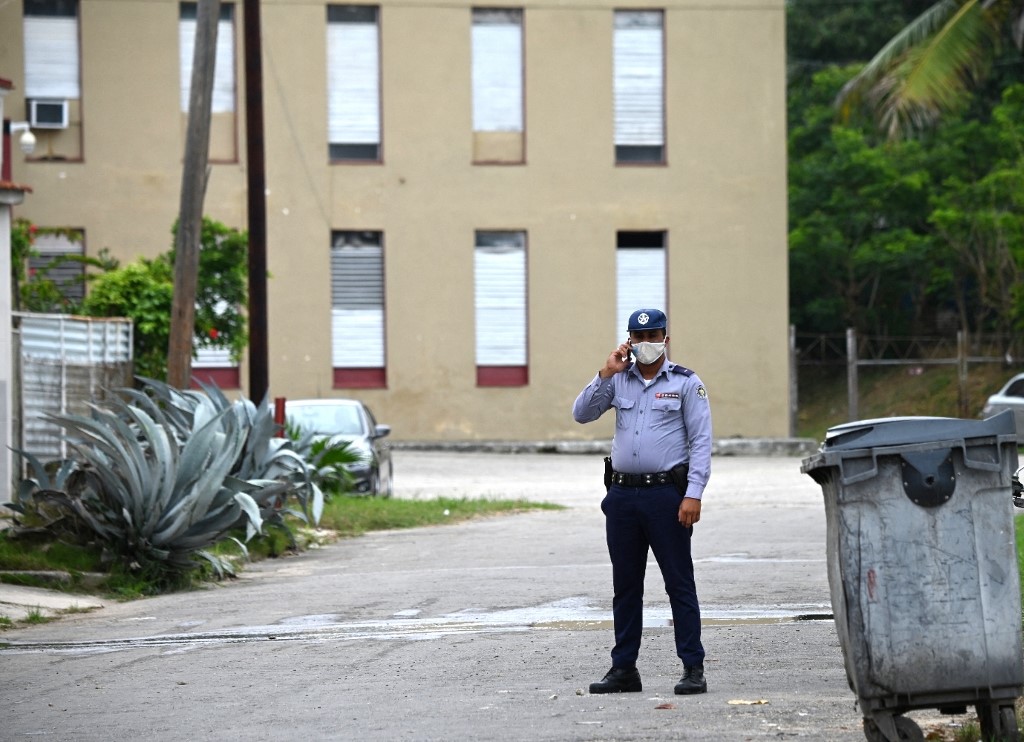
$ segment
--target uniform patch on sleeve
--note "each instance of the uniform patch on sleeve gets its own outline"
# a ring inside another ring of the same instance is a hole
[[[703,385],[699,385],[696,391],[697,396],[702,399],[707,399],[708,395],[706,390]]]

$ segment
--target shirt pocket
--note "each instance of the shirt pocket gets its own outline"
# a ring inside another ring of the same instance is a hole
[[[681,423],[681,399],[677,398],[662,398],[652,400],[651,405],[651,422],[652,426],[660,426],[673,424],[678,425]]]
[[[611,405],[616,408],[616,424],[618,428],[631,428],[636,414],[636,400],[615,396]]]

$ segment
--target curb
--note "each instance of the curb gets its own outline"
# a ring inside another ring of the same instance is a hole
[[[611,441],[396,441],[390,441],[389,447],[394,450],[506,453],[596,454],[609,454],[611,450]],[[820,442],[809,438],[730,438],[714,440],[712,446],[712,455],[739,456],[799,457],[811,455],[819,451]]]

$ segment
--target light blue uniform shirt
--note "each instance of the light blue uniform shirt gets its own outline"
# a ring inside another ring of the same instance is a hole
[[[616,426],[612,444],[612,466],[615,471],[629,473],[651,473],[670,470],[683,463],[689,463],[688,481],[685,497],[700,499],[709,478],[712,441],[712,427],[709,401],[703,384],[695,373],[666,359],[653,380],[647,384],[634,364],[624,371],[602,380],[599,373],[581,392],[573,405],[573,417],[579,424],[594,421],[610,408],[616,408]]]

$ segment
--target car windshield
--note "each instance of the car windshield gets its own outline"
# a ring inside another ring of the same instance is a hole
[[[1024,379],[1019,379],[1010,384],[1004,395],[1005,396],[1024,397]]]
[[[291,421],[300,427],[303,431],[331,435],[360,435],[364,434],[362,419],[356,405],[344,404],[336,405],[288,405],[287,414]]]

